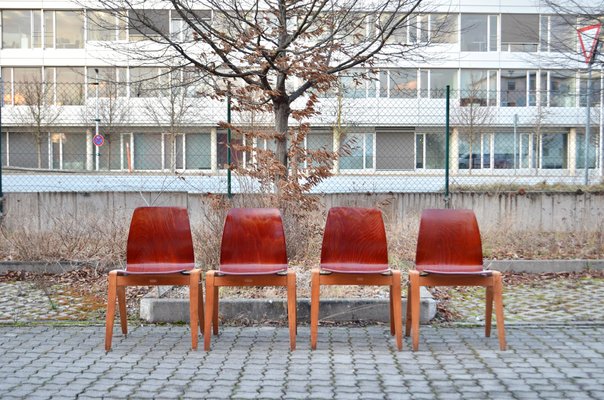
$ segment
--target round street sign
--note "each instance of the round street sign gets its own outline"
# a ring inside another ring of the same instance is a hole
[[[102,147],[105,141],[104,136],[100,134],[96,134],[93,138],[92,140],[95,145],[100,147],[101,145]]]

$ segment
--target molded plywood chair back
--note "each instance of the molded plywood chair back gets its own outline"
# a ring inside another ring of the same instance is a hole
[[[416,256],[416,270],[446,273],[451,272],[477,272],[483,270],[483,260],[481,239],[478,224],[474,213],[470,210],[427,209],[422,214],[420,224]]]
[[[141,207],[134,210],[130,226],[127,245],[127,264],[125,270],[114,270],[109,273],[108,282],[108,299],[106,320],[105,349],[110,351],[115,313],[116,297],[119,307],[122,334],[127,335],[126,286],[184,285],[188,285],[190,294],[190,323],[193,349],[197,349],[198,339],[198,330],[204,325],[199,322],[204,320],[202,294],[200,289],[201,279],[201,269],[196,269],[188,213],[186,209],[174,207]]]
[[[247,274],[252,275],[271,274],[287,270],[287,260],[285,236],[280,213],[277,209],[262,208],[254,209],[233,209],[229,211],[225,222],[221,245],[220,272],[224,274]]]
[[[415,270],[409,271],[406,331],[407,337],[411,333],[413,350],[419,350],[419,322],[420,286],[482,286],[486,288],[485,331],[485,336],[490,336],[493,307],[494,302],[500,349],[505,350],[506,346],[503,314],[502,285],[501,273],[483,269],[482,249],[479,228],[475,215],[472,210],[428,209],[422,213],[417,246]]]
[[[206,316],[204,332],[204,347],[206,351],[210,350],[211,338],[210,329],[213,325],[213,334],[218,335],[219,286],[287,286],[287,304],[290,339],[290,349],[294,351],[296,344],[296,321],[297,315],[296,304],[296,277],[294,271],[288,269],[285,237],[281,215],[278,209],[270,208],[238,208],[229,210],[226,218],[222,237],[220,266],[218,270],[206,272]]]
[[[330,209],[325,228],[323,238],[321,256],[321,268],[326,271],[336,272],[365,273],[385,272],[389,270],[386,234],[381,212],[376,209],[353,208],[347,207],[337,207]]]
[[[192,270],[195,266],[193,245],[188,214],[186,209],[173,207],[140,207],[134,211],[129,231],[127,247],[127,260],[126,271],[130,273],[171,273]]]
[[[401,276],[399,271],[390,269],[388,263],[388,255],[386,234],[381,212],[377,209],[345,207],[335,207],[330,209],[327,218],[323,239],[320,268],[313,269],[311,275],[311,348],[315,350],[317,342],[320,299],[320,285],[377,285],[388,286],[390,290],[390,308],[391,334],[396,336],[397,349],[401,350],[402,344]]]

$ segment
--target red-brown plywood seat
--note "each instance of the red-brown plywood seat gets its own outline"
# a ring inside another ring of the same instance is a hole
[[[377,285],[390,286],[390,312],[391,334],[396,336],[397,349],[402,350],[401,271],[389,269],[386,234],[381,213],[378,209],[345,207],[334,207],[329,210],[323,237],[320,268],[313,269],[311,273],[311,348],[315,349],[317,344],[320,294],[320,285]]]
[[[490,336],[493,307],[494,301],[497,323],[500,349],[504,351],[506,347],[504,327],[501,272],[484,269],[480,232],[476,218],[472,210],[428,209],[422,213],[417,245],[415,269],[409,272],[406,331],[406,335],[412,334],[412,347],[415,352],[419,346],[419,324],[420,286],[485,286],[486,292],[485,336]]]
[[[210,350],[211,339],[210,328],[213,324],[213,333],[218,335],[219,286],[285,286],[287,290],[288,317],[290,336],[290,348],[294,351],[296,343],[296,279],[295,272],[288,268],[287,259],[286,244],[281,215],[278,209],[272,208],[234,208],[229,211],[225,221],[221,245],[220,265],[218,270],[208,271],[206,275],[206,313],[204,343],[204,347],[206,351]]]
[[[170,207],[141,207],[134,210],[130,226],[127,244],[127,259],[125,270],[114,270],[109,273],[105,345],[105,350],[110,351],[115,314],[116,297],[119,305],[122,334],[127,334],[126,296],[126,286],[183,285],[188,285],[190,290],[190,323],[193,349],[197,349],[198,339],[198,329],[201,329],[204,318],[203,309],[203,296],[201,287],[201,270],[196,268],[188,214],[186,208]]]

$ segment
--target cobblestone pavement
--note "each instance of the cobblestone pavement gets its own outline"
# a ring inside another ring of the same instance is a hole
[[[595,277],[585,278],[562,278],[540,280],[512,285],[504,285],[505,322],[509,324],[518,323],[554,322],[558,323],[575,322],[595,322],[604,323],[604,279]],[[450,298],[446,306],[457,322],[467,322],[474,323],[484,321],[484,304],[485,292],[484,288],[472,287],[452,288],[446,290]]]
[[[357,327],[320,327],[318,350],[309,351],[309,331],[307,326],[300,326],[297,351],[289,352],[287,329],[271,327],[226,327],[213,342],[211,352],[191,351],[189,347],[190,336],[186,326],[156,326],[134,327],[126,338],[115,332],[113,348],[108,354],[103,349],[103,326],[71,327],[0,327],[0,399],[87,398],[121,399],[125,398],[286,399],[604,399],[604,341],[604,325],[517,326],[507,328],[509,351],[498,351],[497,337],[484,338],[482,328],[447,328],[421,327],[420,352],[411,352],[406,338],[403,352],[394,351],[394,342],[385,326]]]

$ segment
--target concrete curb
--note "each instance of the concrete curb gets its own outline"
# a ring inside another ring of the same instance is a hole
[[[388,300],[378,299],[321,299],[320,310],[320,317],[321,321],[348,322],[353,321],[376,322],[389,322],[389,307]],[[219,313],[222,320],[237,322],[286,321],[287,317],[287,309],[285,300],[245,299],[221,299]],[[160,298],[148,296],[140,300],[140,318],[149,322],[189,322],[189,299]],[[420,323],[428,323],[436,315],[436,302],[428,291],[422,286],[420,310]],[[308,323],[310,319],[310,302],[308,298],[298,299],[298,322]],[[403,319],[406,314],[406,299],[402,299]]]

